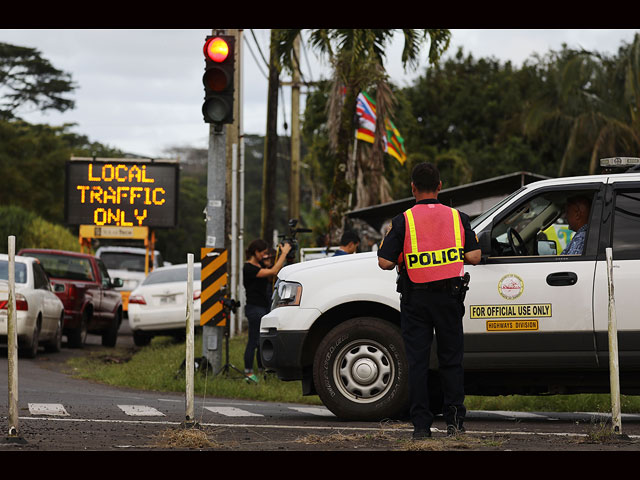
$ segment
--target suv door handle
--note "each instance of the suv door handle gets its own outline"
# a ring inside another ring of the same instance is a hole
[[[559,272],[557,273],[549,274],[546,279],[548,285],[553,286],[559,286],[574,285],[577,281],[577,275],[573,272]]]

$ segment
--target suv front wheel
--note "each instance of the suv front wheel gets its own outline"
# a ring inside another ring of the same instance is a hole
[[[381,319],[369,317],[361,317],[349,320],[339,325],[329,332],[321,342],[315,354],[313,369],[314,385],[324,405],[338,417],[352,420],[373,421],[384,419],[400,418],[406,413],[408,404],[408,378],[407,365],[401,333],[398,327]]]

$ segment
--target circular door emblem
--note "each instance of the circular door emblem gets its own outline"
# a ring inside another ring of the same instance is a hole
[[[508,300],[512,300],[518,298],[522,293],[524,289],[524,283],[522,279],[518,276],[514,274],[508,274],[503,276],[498,283],[498,291],[502,297]]]

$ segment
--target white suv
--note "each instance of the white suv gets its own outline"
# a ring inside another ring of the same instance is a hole
[[[464,266],[471,279],[465,302],[465,391],[467,395],[488,395],[609,392],[608,333],[608,290],[605,248],[612,247],[615,301],[617,316],[621,394],[640,394],[640,296],[635,285],[640,277],[640,172],[551,179],[526,185],[471,222],[483,250],[482,264]],[[272,311],[262,318],[260,346],[263,364],[284,380],[302,380],[303,395],[318,394],[325,405],[340,418],[369,420],[401,416],[407,407],[407,366],[400,331],[399,296],[396,290],[396,272],[379,269],[375,251],[295,264],[281,269],[274,294]],[[592,200],[585,249],[582,255],[560,255],[571,234],[563,218],[566,199],[579,193]],[[434,346],[431,359],[430,392],[435,413],[442,402]]]

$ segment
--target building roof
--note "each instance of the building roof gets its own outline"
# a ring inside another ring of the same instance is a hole
[[[473,218],[489,208],[499,201],[523,186],[533,182],[550,178],[545,176],[522,171],[441,190],[437,199],[444,204],[458,209]],[[364,220],[377,230],[388,220],[410,208],[415,204],[415,200],[412,196],[404,199],[351,211],[346,214],[347,218]]]

